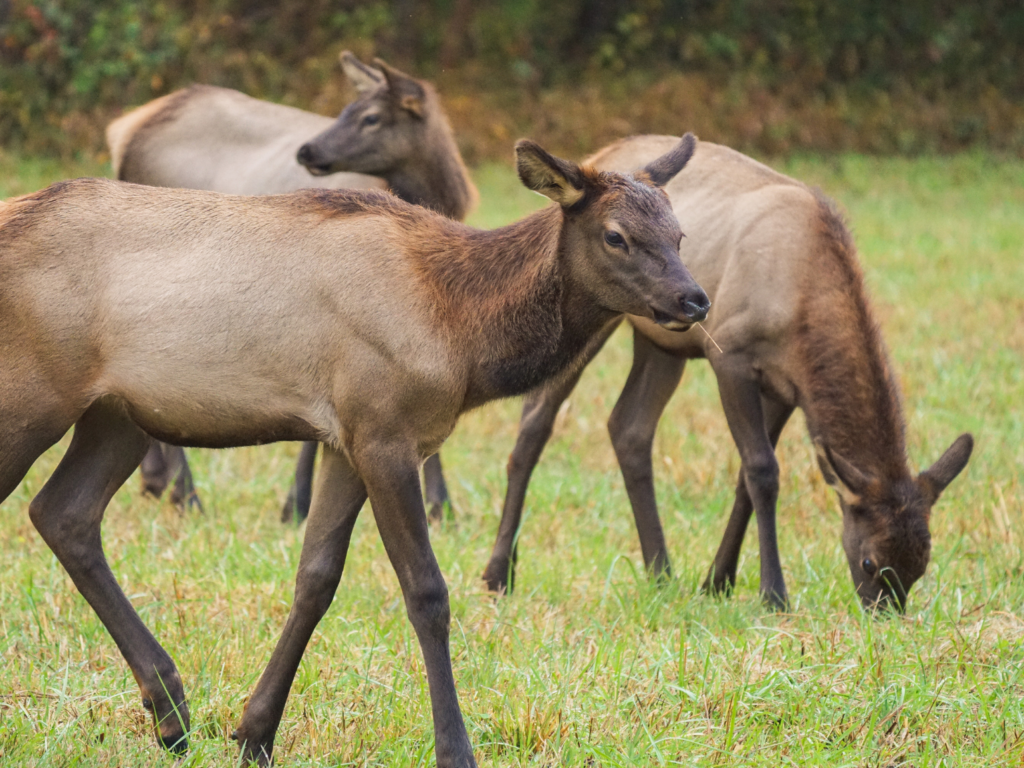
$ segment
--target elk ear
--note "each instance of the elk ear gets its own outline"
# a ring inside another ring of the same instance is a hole
[[[385,79],[381,72],[364,64],[350,52],[346,50],[341,53],[339,57],[340,63],[346,76],[359,93],[375,90],[385,83]]]
[[[581,169],[575,164],[551,155],[534,142],[527,140],[519,140],[515,147],[517,172],[522,183],[528,188],[550,198],[565,208],[570,207],[581,200],[584,195],[584,179]]]
[[[956,439],[936,463],[920,474],[918,478],[929,504],[934,504],[946,487],[956,478],[966,465],[971,455],[974,444],[973,436],[969,433],[965,433]]]
[[[423,118],[425,114],[426,91],[420,82],[408,75],[395,69],[377,57],[373,63],[383,74],[389,89],[399,106],[419,118]]]
[[[690,160],[696,149],[696,137],[691,133],[686,133],[681,140],[672,150],[653,161],[643,168],[641,173],[646,174],[655,186],[662,187],[678,174]]]
[[[848,506],[855,506],[860,503],[861,499],[871,482],[870,478],[860,471],[844,458],[833,452],[819,439],[814,439],[818,463],[827,484],[837,491],[842,501]]]

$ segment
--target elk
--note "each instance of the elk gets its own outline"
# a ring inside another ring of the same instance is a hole
[[[465,168],[434,87],[393,68],[378,59],[371,68],[346,51],[340,55],[340,65],[359,96],[335,119],[248,97],[238,91],[196,84],[145,104],[111,123],[106,132],[115,174],[120,180],[156,186],[197,189],[245,195],[277,194],[305,188],[388,188],[405,201],[422,205],[457,220],[463,220],[476,202],[476,191]],[[144,489],[158,498],[173,481],[172,502],[201,507],[183,449],[155,442],[141,465]],[[317,443],[304,443],[292,487],[282,509],[282,520],[305,519],[309,510]],[[423,467],[431,518],[439,519],[448,496],[439,457],[431,457]]]
[[[965,466],[973,449],[973,436],[962,434],[932,467],[915,477],[908,466],[900,395],[881,335],[870,308],[853,242],[839,214],[828,200],[808,187],[726,147],[701,141],[690,164],[665,187],[688,238],[682,242],[681,258],[715,303],[702,332],[667,333],[644,317],[632,317],[635,359],[608,426],[636,522],[646,569],[654,575],[670,575],[670,564],[653,488],[652,444],[659,417],[679,383],[687,360],[706,358],[714,371],[727,421],[741,460],[734,505],[722,540],[703,589],[728,593],[734,586],[742,542],[751,515],[756,513],[760,556],[760,592],[767,603],[781,609],[788,601],[777,543],[775,522],[780,473],[773,449],[785,424],[797,406],[803,410],[825,480],[837,491],[843,515],[843,543],[856,589],[865,606],[893,605],[902,611],[910,586],[923,575],[930,556],[929,514],[940,494]],[[518,437],[508,464],[508,485],[497,541],[483,577],[490,589],[499,592],[513,588],[517,536],[529,479],[550,434],[558,410],[579,379],[570,375],[531,395],[524,405]],[[679,139],[639,135],[608,146],[589,159],[598,169],[622,171],[637,168]],[[596,355],[611,329],[590,350]]]
[[[690,134],[635,174],[601,172],[554,157],[529,140],[516,144],[517,172],[525,185],[557,203],[497,231],[478,231],[383,192],[315,189],[280,196],[242,197],[87,179],[64,182],[0,205],[0,486],[0,503],[10,495],[39,455],[75,426],[72,441],[56,470],[28,507],[32,522],[106,627],[135,676],[161,744],[177,752],[186,749],[190,718],[179,672],[120,589],[102,551],[101,524],[105,507],[156,438],[172,444],[216,448],[292,439],[324,443],[324,456],[304,537],[293,603],[283,633],[235,731],[244,759],[268,765],[288,693],[308,640],[338,588],[354,522],[368,497],[423,653],[432,705],[437,765],[447,768],[476,766],[457,698],[449,650],[449,605],[446,584],[431,550],[418,466],[446,440],[461,413],[497,398],[521,394],[556,376],[573,375],[589,344],[623,313],[645,316],[668,330],[680,331],[706,316],[710,301],[679,260],[680,228],[662,187],[686,164],[696,143]]]

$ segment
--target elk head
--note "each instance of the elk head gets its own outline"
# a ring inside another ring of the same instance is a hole
[[[296,159],[314,175],[324,175],[344,171],[386,176],[414,154],[428,146],[430,132],[435,121],[444,119],[436,103],[436,97],[428,85],[391,67],[379,59],[374,60],[375,67],[366,66],[347,50],[341,54],[341,64],[346,75],[357,89],[358,97],[345,108],[332,126],[302,146]]]
[[[706,317],[711,302],[680,260],[679,247],[682,235],[668,197],[661,187],[682,170],[694,152],[696,139],[689,133],[672,150],[632,175],[599,172],[550,155],[535,143],[524,139],[516,144],[517,173],[525,186],[559,203],[566,218],[561,237],[572,279],[587,291],[607,310],[650,318],[669,330],[685,330]]]
[[[966,466],[973,448],[973,437],[968,433],[959,437],[934,465],[917,476],[890,480],[870,476],[820,442],[815,442],[819,465],[826,480],[838,493],[843,514],[843,544],[854,583],[863,604],[868,609],[893,607],[903,613],[910,588],[924,573],[930,557],[929,521],[932,507],[943,491]]]

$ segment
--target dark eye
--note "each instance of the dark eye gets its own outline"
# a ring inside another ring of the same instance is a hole
[[[361,124],[365,127],[376,125],[380,122],[380,115],[376,113],[365,115],[362,119]]]
[[[872,576],[877,572],[877,567],[873,560],[869,558],[865,558],[862,563],[862,568],[868,575]]]
[[[622,235],[614,231],[610,230],[605,233],[605,239],[606,243],[614,247],[624,248],[626,244],[625,240]]]

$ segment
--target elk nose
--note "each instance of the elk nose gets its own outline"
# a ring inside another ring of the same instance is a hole
[[[301,146],[297,153],[297,161],[303,165],[311,165],[313,162],[313,151],[309,143],[308,143]]]
[[[679,303],[683,312],[691,322],[698,322],[702,321],[706,318],[711,305],[711,302],[703,290],[699,290],[699,292],[695,294],[680,296]]]

